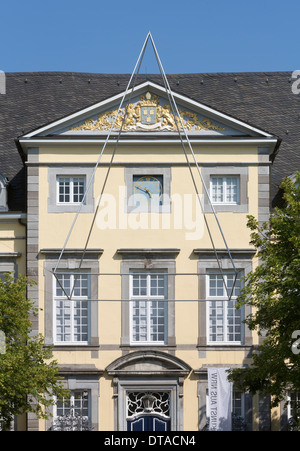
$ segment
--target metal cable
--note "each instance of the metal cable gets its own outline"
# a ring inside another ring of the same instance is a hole
[[[175,121],[175,123],[180,139],[195,189],[200,206],[202,210],[205,222],[209,235],[210,239],[214,252],[220,271],[222,275],[224,285],[226,289],[227,294],[230,300],[232,295],[237,276],[237,272],[230,252],[221,227],[204,181],[190,141],[180,115],[173,95],[169,84],[151,34],[150,35],[151,41],[156,58],[161,74],[168,97],[172,111]],[[217,253],[204,210],[201,202],[200,197],[192,170],[181,134],[176,117],[178,117],[185,135],[186,140],[188,144],[196,166],[197,170],[202,182],[205,192],[207,196],[215,218],[232,264],[235,274],[235,278],[233,286],[230,294],[229,295],[222,270],[222,267],[218,257]]]
[[[94,180],[96,171],[120,112],[126,96],[127,96],[132,80],[134,80],[128,99],[121,125],[117,138],[98,201],[83,251],[78,269],[80,269],[87,250],[87,248],[94,225],[104,191],[113,162],[125,121],[127,113],[128,106],[133,93],[148,41],[150,38],[156,59],[163,81],[164,85],[170,104],[175,121],[175,123],[188,166],[189,170],[196,193],[203,215],[209,236],[218,265],[229,300],[231,299],[238,273],[236,269],[227,243],[203,178],[191,144],[180,115],[172,92],[165,73],[155,45],[151,33],[148,32],[141,51],[121,101],[116,115],[113,121],[89,182],[78,210],[76,214],[59,257],[53,272],[58,282],[68,299],[71,299],[75,287],[76,279],[70,296],[68,296],[56,275],[59,264],[82,207],[85,201],[88,192]],[[228,293],[228,289],[224,277],[222,269],[222,265],[219,259],[203,206],[201,201],[200,196],[185,146],[178,123],[176,119],[178,117],[191,153],[211,208],[215,218],[226,248],[234,270],[235,276],[230,295]]]

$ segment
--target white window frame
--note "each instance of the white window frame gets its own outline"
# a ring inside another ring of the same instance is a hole
[[[236,413],[235,409],[234,400],[234,394],[239,393],[241,397],[241,414],[240,416],[245,422],[246,418],[245,397],[245,393],[244,393],[239,390],[235,389],[235,387],[231,385],[231,410],[232,418],[235,413]],[[209,395],[209,391],[207,388],[206,393],[206,417],[208,423],[210,419],[210,404]],[[230,425],[233,426],[233,425],[234,424]]]
[[[143,271],[138,270],[136,271],[132,271],[129,278],[130,308],[129,320],[130,324],[130,345],[139,346],[151,345],[152,346],[161,346],[167,344],[168,329],[168,310],[167,291],[168,289],[167,272],[163,270],[154,270],[153,273],[159,273],[163,274],[165,278],[165,283],[164,288],[165,296],[152,296],[150,291],[151,287],[151,272],[145,270],[145,274],[147,277],[147,294],[144,296],[133,296],[133,275],[136,273],[142,274]],[[133,335],[133,310],[135,301],[142,301],[146,301],[147,317],[147,340],[143,341],[135,341]],[[164,301],[164,340],[158,341],[154,341],[150,340],[151,328],[151,309],[152,301]]]
[[[291,400],[292,396],[295,396],[298,403],[299,401],[300,403],[300,392],[297,392],[293,393],[289,393],[287,397],[287,416],[288,420],[292,419],[292,409]]]
[[[210,178],[210,197],[212,204],[217,205],[239,205],[240,203],[240,176],[238,175],[211,175]],[[228,185],[226,180],[230,178],[231,179],[236,179],[237,181],[237,200],[235,201],[227,201],[227,187]],[[221,201],[214,201],[213,198],[213,180],[215,179],[222,179],[223,195],[223,200]]]
[[[67,299],[66,295],[58,296],[56,293],[57,284],[57,280],[55,276],[53,276],[53,302],[54,306],[53,311],[53,340],[55,345],[68,345],[81,346],[89,344],[90,336],[90,303],[89,303],[91,287],[91,281],[90,274],[86,272],[78,274],[71,272],[63,272],[71,276],[70,280],[70,284],[71,290],[74,285],[74,280],[75,276],[83,275],[87,275],[88,279],[88,296],[76,296],[74,291],[71,300]],[[71,341],[61,341],[57,340],[57,302],[61,302],[65,301],[70,303],[70,308],[71,312],[70,317]],[[87,311],[88,321],[87,326],[88,332],[87,330],[88,339],[84,341],[75,341],[74,338],[75,333],[74,328],[74,321],[76,305],[75,304],[76,301],[87,301]]]
[[[240,310],[241,314],[241,319],[240,326],[241,330],[240,337],[241,339],[238,341],[232,341],[228,340],[228,301],[229,303],[227,292],[223,282],[223,296],[210,296],[210,278],[213,274],[206,274],[206,296],[207,302],[206,311],[206,325],[207,345],[211,346],[228,345],[242,345],[244,340],[244,326],[243,328],[244,311],[243,306]],[[210,340],[210,306],[212,301],[222,302],[223,306],[223,340],[217,341]],[[228,286],[227,281],[227,275],[233,275],[233,272],[224,272],[223,275],[226,286]],[[235,301],[237,297],[233,293],[230,301]],[[223,277],[221,275],[217,277]]]
[[[87,406],[88,414],[87,416],[83,416],[81,417],[87,419],[89,423],[91,420],[91,395],[90,390],[79,389],[75,389],[70,392],[70,397],[67,399],[63,399],[63,404],[65,404],[68,400],[70,403],[70,416],[74,417],[75,419],[77,413],[75,407],[75,396],[78,392],[84,395],[85,392],[87,395]],[[57,414],[57,403],[58,401],[56,396],[54,397],[53,416],[53,420],[54,425],[55,423],[59,418],[63,418],[65,415],[61,416]],[[81,396],[82,401],[83,403],[84,397],[85,396]]]
[[[240,398],[241,406],[241,413],[240,417],[244,420],[246,419],[245,399],[245,393],[237,389],[236,390],[234,386],[232,388],[232,415],[236,414],[236,407],[235,402],[237,398],[237,393]]]
[[[56,201],[57,205],[80,205],[82,201],[83,200],[74,202],[74,179],[78,179],[82,180],[84,185],[83,188],[83,192],[82,197],[84,196],[86,189],[86,177],[83,175],[71,175],[73,176],[67,175],[57,174],[56,179]],[[70,191],[69,195],[70,197],[70,201],[68,202],[62,201],[61,202],[59,198],[60,196],[59,190],[60,186],[60,179],[69,179],[70,185]]]

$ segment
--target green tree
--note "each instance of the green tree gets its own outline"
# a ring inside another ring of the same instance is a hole
[[[36,316],[38,311],[34,306],[32,301],[26,298],[27,287],[35,283],[21,276],[16,279],[10,274],[5,274],[5,280],[0,280],[0,324],[1,338],[5,337],[5,346],[2,345],[0,356],[0,426],[3,431],[9,428],[14,416],[28,412],[32,412],[40,418],[47,418],[47,407],[53,403],[53,394],[60,398],[65,392],[59,379],[57,362],[52,359],[51,349],[44,347],[44,341],[42,335],[32,336],[32,323],[30,318]]]
[[[277,209],[271,214],[269,222],[260,227],[254,217],[248,215],[248,226],[251,230],[251,243],[256,247],[259,260],[259,265],[244,278],[244,286],[238,299],[238,308],[248,304],[252,307],[250,315],[246,318],[245,322],[251,330],[257,330],[263,339],[262,343],[253,354],[252,365],[247,369],[235,369],[230,371],[230,378],[240,389],[254,393],[260,392],[265,395],[271,395],[271,405],[276,406],[286,397],[287,391],[300,392],[300,341],[296,340],[300,333],[300,172],[296,176],[296,183],[286,177],[281,186],[283,193],[283,207]]]

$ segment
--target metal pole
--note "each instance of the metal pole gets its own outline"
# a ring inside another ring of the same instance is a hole
[[[195,163],[197,170],[202,182],[206,194],[211,207],[219,229],[228,253],[230,259],[235,273],[236,273],[236,269],[230,252],[224,235],[211,200],[206,186],[199,168],[198,164],[185,128],[180,115],[173,95],[166,76],[160,59],[153,39],[150,33],[150,38],[157,61],[165,86],[166,91],[169,99],[174,117],[175,119],[174,108],[175,108],[177,117],[178,117],[180,122],[187,142]],[[176,119],[175,121],[176,127],[183,147],[190,170],[196,191],[198,199],[204,215],[205,220],[211,240],[220,271],[222,272],[222,270],[217,254],[212,238],[205,215],[198,191],[196,187],[193,175],[191,169],[189,160],[188,160],[184,145],[178,125]],[[234,284],[230,294],[228,296],[228,290],[223,275],[222,275],[225,288],[229,299],[231,298],[234,286]]]
[[[95,175],[97,169],[104,152],[118,116],[119,116],[120,111],[124,102],[125,98],[129,91],[130,85],[140,60],[144,54],[145,50],[149,37],[150,33],[148,33],[137,61],[128,83],[125,91],[123,95],[116,115],[113,121],[110,129],[99,156],[94,168],[93,173],[90,179],[82,200],[69,231],[56,265],[55,269],[57,269],[73,229],[77,220],[79,214],[85,201],[87,194],[91,186],[94,181]]]

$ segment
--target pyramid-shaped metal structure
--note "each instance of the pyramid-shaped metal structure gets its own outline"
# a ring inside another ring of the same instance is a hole
[[[170,104],[172,113],[175,119],[178,134],[195,190],[203,215],[208,232],[213,251],[218,265],[219,270],[218,274],[222,276],[225,289],[226,289],[228,300],[232,297],[238,273],[236,268],[228,245],[223,232],[214,207],[211,201],[210,196],[202,175],[186,129],[181,117],[174,97],[162,64],[152,36],[149,30],[136,63],[120,102],[118,109],[110,128],[94,168],[92,176],[86,188],[83,198],[70,228],[54,269],[53,273],[60,286],[69,301],[73,295],[76,279],[69,295],[67,294],[57,275],[62,273],[59,269],[59,265],[67,246],[68,242],[85,201],[88,192],[93,184],[96,172],[106,148],[109,143],[113,142],[114,146],[111,158],[103,184],[89,231],[77,270],[80,270],[87,251],[90,238],[108,178],[119,143],[127,113],[127,109],[134,91],[146,48],[149,42],[151,43],[162,79],[164,88]],[[202,185],[204,191],[204,195],[206,196],[220,233],[235,275],[232,287],[229,292],[224,276],[222,268],[222,264],[215,246],[213,237],[207,220],[196,180],[191,168],[191,164],[189,160],[189,154],[191,155]],[[120,128],[117,135],[111,141],[111,134],[115,127],[116,122],[119,117],[126,99],[128,99]],[[200,273],[196,273],[193,275],[200,275]],[[95,275],[101,275],[100,272]],[[119,275],[125,275],[120,273]]]

